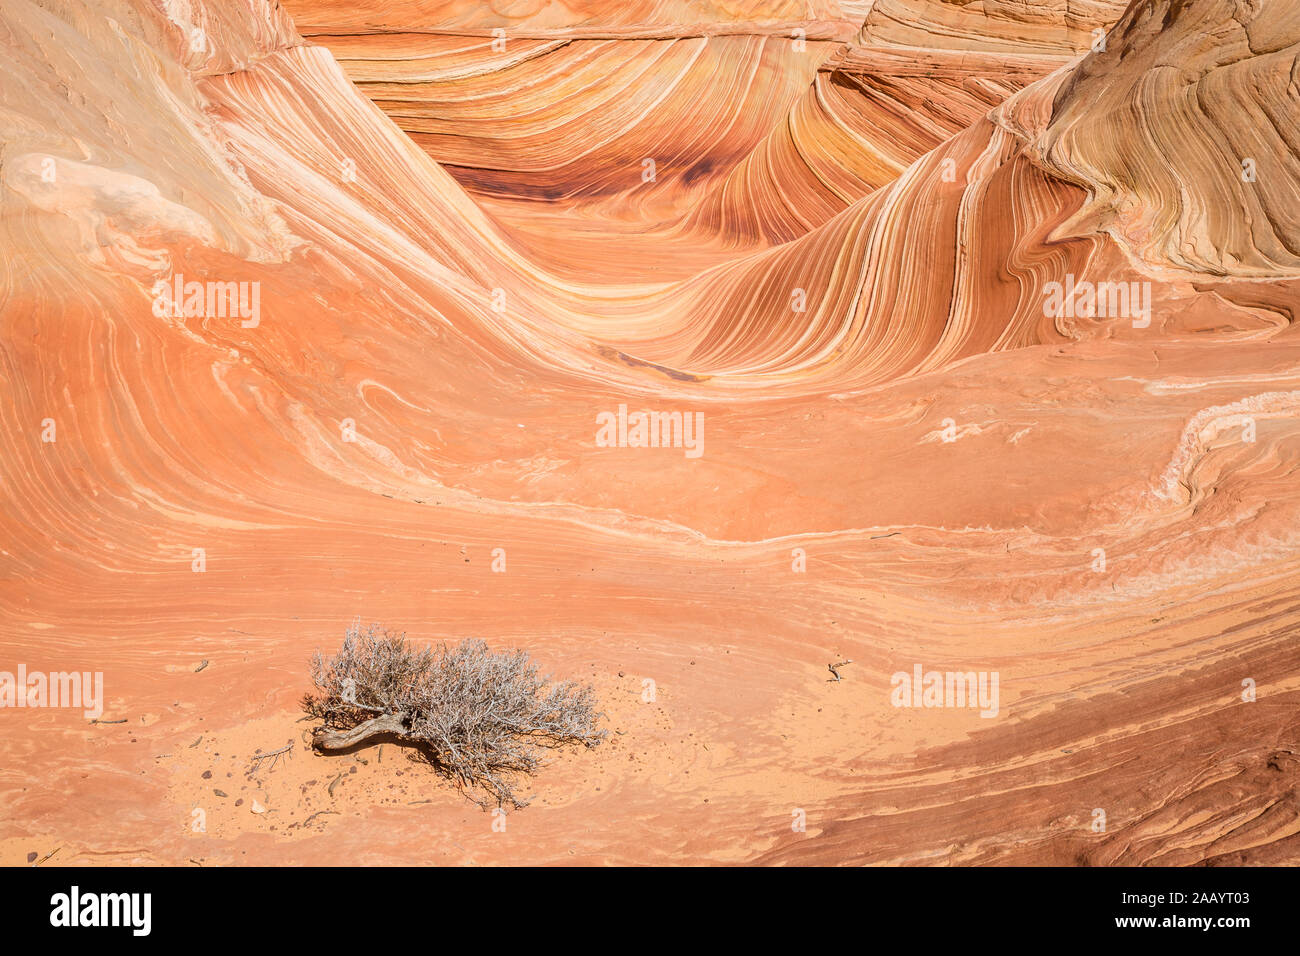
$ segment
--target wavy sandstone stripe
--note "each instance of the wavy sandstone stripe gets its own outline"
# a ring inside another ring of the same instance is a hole
[[[877,0],[869,5],[857,42],[862,45],[898,46],[926,49],[973,50],[1011,55],[1072,55],[1088,50],[1097,30],[1112,25],[1129,4],[1121,0],[902,0]]]
[[[1068,79],[1054,102],[1052,120],[1034,144],[1055,173],[1086,186],[1094,198],[1086,211],[1085,226],[1110,232],[1150,263],[1216,276],[1293,278],[1300,274],[1300,217],[1293,187],[1300,175],[1300,124],[1296,104],[1300,67],[1300,8],[1293,4],[1204,1],[1135,4],[1116,27],[1105,50],[1092,53]]]
[[[774,244],[788,241],[821,224],[853,202],[894,181],[915,160],[977,121],[1013,92],[1058,67],[1060,59],[1047,57],[1015,57],[924,50],[894,51],[845,46],[823,63],[813,84],[780,125],[687,217],[693,228]]]
[[[668,37],[778,30],[799,27],[810,33],[848,30],[861,23],[861,17],[850,16],[836,0],[642,0],[613,4],[600,0],[528,0],[504,3],[457,0],[431,3],[426,0],[394,0],[377,7],[352,0],[290,0],[284,5],[305,37],[375,34],[417,30],[421,32],[475,35],[501,28],[516,36],[637,36]]]
[[[1123,4],[1009,6],[993,3],[881,2],[868,5],[868,15],[857,38],[839,49],[822,64],[814,84],[767,139],[689,219],[694,227],[719,230],[732,239],[757,238],[774,245],[798,237],[874,190],[893,182],[913,161],[971,125],[1012,94],[1053,71],[1087,47],[1122,12]]]

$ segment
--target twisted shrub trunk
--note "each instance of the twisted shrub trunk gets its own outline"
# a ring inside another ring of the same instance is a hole
[[[314,733],[312,744],[315,749],[326,752],[346,750],[368,742],[375,742],[373,738],[395,736],[404,738],[407,727],[407,716],[398,714],[373,718],[345,731],[331,730],[325,727],[319,728]]]

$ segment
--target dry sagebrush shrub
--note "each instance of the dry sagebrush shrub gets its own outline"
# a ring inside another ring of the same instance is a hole
[[[542,749],[577,743],[593,748],[606,734],[595,727],[599,719],[593,687],[571,681],[555,682],[540,673],[525,651],[493,652],[482,640],[468,639],[455,646],[415,647],[403,635],[372,624],[363,629],[358,622],[349,627],[339,653],[327,659],[317,650],[310,665],[315,691],[302,699],[308,713],[324,722],[314,731],[313,746],[321,752],[337,752],[389,741],[411,745],[441,773],[455,779],[468,795],[477,786],[487,797],[472,798],[481,805],[526,805],[516,795],[511,779],[532,773],[539,766]]]

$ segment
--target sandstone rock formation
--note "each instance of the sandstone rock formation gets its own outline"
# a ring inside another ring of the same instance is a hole
[[[970,0],[451,3],[272,0],[8,0],[0,14],[0,315],[1,669],[103,672],[105,724],[88,724],[81,708],[0,708],[0,862],[16,862],[37,843],[66,846],[58,862],[493,862],[508,858],[479,812],[433,782],[398,802],[372,766],[339,791],[310,755],[247,782],[264,814],[214,794],[199,772],[293,736],[307,657],[358,615],[428,638],[477,636],[597,684],[614,733],[600,753],[560,758],[537,781],[537,803],[512,819],[511,862],[1184,863],[1296,863],[1300,750],[1300,343],[1295,334],[1300,287],[1300,12],[1282,0]],[[620,412],[702,413],[701,452],[598,442],[598,418]],[[997,708],[898,706],[896,674],[997,673]],[[312,819],[325,800],[347,812]]]

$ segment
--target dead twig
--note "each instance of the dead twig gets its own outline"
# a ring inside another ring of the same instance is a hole
[[[280,759],[286,755],[291,755],[292,747],[292,742],[278,750],[266,753],[259,753],[252,757],[248,773],[253,773],[260,769],[262,761],[270,759],[271,763],[269,769],[274,769]]]
[[[55,855],[62,847],[55,848],[55,849],[33,864],[33,867],[38,867]]]
[[[848,665],[854,662],[851,660],[845,660],[837,663],[828,664],[828,670],[832,673],[833,677],[827,680],[830,682],[838,682],[842,680],[841,676],[838,671],[838,668]]]

